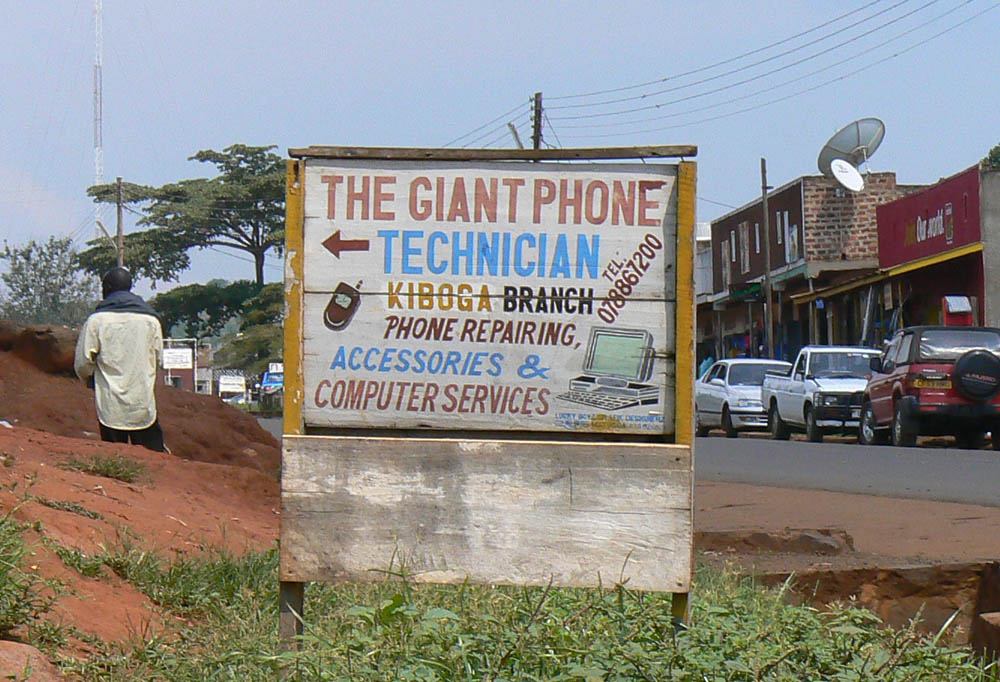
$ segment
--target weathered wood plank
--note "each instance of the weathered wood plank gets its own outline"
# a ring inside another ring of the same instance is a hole
[[[587,586],[610,585],[622,575],[633,588],[682,592],[689,590],[691,567],[691,456],[687,446],[424,439],[320,437],[285,437],[282,479],[282,581],[375,579],[395,560],[419,582],[459,582],[467,578],[477,583],[548,584]]]
[[[628,147],[609,147],[558,149],[497,149],[491,148],[467,149],[329,146],[317,145],[302,148],[288,148],[288,155],[293,158],[400,160],[442,160],[465,161],[500,160],[585,160],[696,157],[697,145],[684,144],[680,145],[659,145]]]

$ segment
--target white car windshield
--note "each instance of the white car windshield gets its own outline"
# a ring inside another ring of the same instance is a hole
[[[787,372],[788,366],[783,364],[762,364],[755,363],[751,364],[734,364],[730,366],[729,377],[729,385],[739,385],[758,386],[762,385],[765,373],[769,370],[779,370],[783,372]]]
[[[811,375],[816,377],[837,378],[865,378],[871,374],[869,362],[871,357],[875,357],[876,353],[848,352],[812,352],[810,359],[809,371]]]

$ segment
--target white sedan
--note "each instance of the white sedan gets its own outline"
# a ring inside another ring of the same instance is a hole
[[[729,438],[735,438],[740,430],[767,430],[767,413],[762,406],[760,389],[766,370],[790,371],[791,364],[783,361],[764,359],[737,358],[721,360],[712,365],[695,384],[695,423],[696,435],[705,436],[712,427],[721,427]]]

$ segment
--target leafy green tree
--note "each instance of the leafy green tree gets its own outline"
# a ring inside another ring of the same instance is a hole
[[[991,170],[1000,170],[1000,143],[991,149],[987,156],[983,161],[987,168]]]
[[[206,284],[195,284],[177,287],[150,299],[150,304],[161,315],[166,329],[171,329],[179,323],[184,327],[184,335],[200,338],[220,335],[229,321],[255,311],[244,307],[262,290],[260,286],[248,280],[240,280],[230,284],[222,280],[213,280]]]
[[[32,240],[20,247],[12,247],[5,241],[0,256],[0,261],[6,261],[6,271],[0,274],[0,278],[5,286],[0,292],[0,317],[27,324],[58,324],[76,326],[83,322],[93,309],[99,298],[97,280],[78,271],[76,255],[71,238],[57,238],[53,236],[42,244]]]
[[[124,235],[124,265],[133,275],[135,279],[149,279],[155,289],[156,283],[178,279],[180,273],[190,267],[190,258],[187,252],[190,246],[184,235],[164,228],[155,228]],[[99,277],[117,264],[117,253],[115,247],[106,239],[88,242],[90,248],[79,254],[78,261],[81,268]]]
[[[283,329],[282,325],[284,300],[282,283],[273,283],[264,286],[253,298],[246,302],[240,332],[225,339],[215,356],[215,362],[220,367],[240,368],[254,374],[262,374],[267,368],[269,362],[280,361],[283,355]]]
[[[271,152],[276,146],[253,146],[234,144],[220,151],[202,150],[189,159],[213,164],[219,173],[217,177],[190,179],[155,187],[123,183],[123,201],[141,206],[144,214],[138,223],[152,228],[126,235],[125,252],[126,268],[131,265],[137,275],[157,281],[176,279],[178,273],[190,266],[187,253],[192,248],[224,247],[246,252],[253,257],[255,281],[259,286],[264,284],[263,268],[267,254],[273,250],[280,255],[283,246],[284,194],[285,171],[283,158]],[[81,261],[90,272],[102,273],[114,264],[115,253],[109,243],[100,240],[88,243],[93,248],[82,254]],[[97,202],[114,203],[117,197],[117,184],[89,187],[88,192]]]

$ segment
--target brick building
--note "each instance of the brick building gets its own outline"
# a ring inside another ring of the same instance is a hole
[[[806,343],[858,343],[861,324],[861,304],[852,298],[830,302],[810,294],[870,275],[878,270],[878,239],[876,207],[906,195],[920,187],[897,185],[894,171],[868,174],[863,192],[851,193],[826,176],[802,176],[768,193],[771,276],[774,300],[775,346],[777,357],[791,357]],[[711,232],[713,271],[713,293],[703,298],[698,313],[699,354],[714,353],[715,357],[745,354],[756,355],[764,342],[763,321],[764,237],[762,223],[762,202],[759,198],[712,221]]]
[[[843,306],[850,301],[859,301],[862,314],[861,341],[876,345],[902,326],[944,323],[944,297],[966,298],[972,323],[1000,326],[1000,172],[978,164],[963,171],[877,207],[877,222],[879,267],[877,272],[794,296],[794,303],[804,305],[823,300],[827,306]]]

